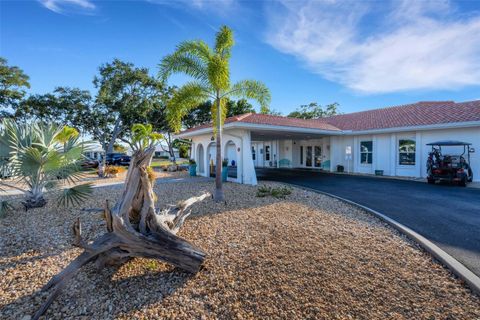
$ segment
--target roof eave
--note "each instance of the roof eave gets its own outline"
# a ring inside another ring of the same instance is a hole
[[[291,132],[302,133],[319,134],[340,135],[342,131],[338,129],[339,130],[320,129],[300,127],[277,125],[260,124],[241,122],[232,122],[224,125],[224,129],[236,129],[275,130],[283,130]],[[203,128],[196,130],[177,134],[174,138],[188,138],[196,136],[205,134],[209,134],[213,132],[212,126],[207,128]]]

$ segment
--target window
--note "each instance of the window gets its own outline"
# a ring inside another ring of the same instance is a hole
[[[300,164],[303,165],[303,155],[304,157],[303,152],[303,146],[300,146]]]
[[[270,146],[265,146],[265,159],[266,161],[270,161]]]
[[[399,158],[399,165],[415,165],[416,144],[415,140],[409,139],[400,139],[399,142],[398,146]]]
[[[363,164],[372,164],[373,145],[372,141],[361,141],[360,144],[360,163]]]
[[[252,151],[252,159],[255,160],[256,160],[256,154],[255,147],[253,146],[251,147]]]

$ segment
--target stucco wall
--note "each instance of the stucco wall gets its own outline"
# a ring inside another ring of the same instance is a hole
[[[471,143],[476,152],[471,155],[471,164],[474,175],[474,181],[480,181],[480,128],[460,128],[458,129],[446,129],[385,134],[381,134],[332,137],[331,147],[332,169],[336,170],[338,164],[345,166],[346,172],[348,164],[346,157],[345,150],[347,146],[351,146],[352,150],[352,158],[350,165],[351,167],[353,162],[353,171],[359,173],[369,173],[373,174],[375,170],[384,170],[384,175],[420,177],[426,177],[426,161],[431,147],[426,145],[427,143],[434,142],[441,140],[458,140]],[[401,139],[412,139],[416,141],[416,150],[415,165],[399,165],[398,142]],[[373,141],[373,158],[372,164],[360,164],[360,142],[365,140]],[[451,152],[458,153],[461,149],[452,147],[450,148],[442,148],[443,153],[447,153]]]

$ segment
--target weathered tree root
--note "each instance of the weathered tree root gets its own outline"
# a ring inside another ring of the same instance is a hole
[[[122,197],[111,210],[107,199],[103,212],[108,232],[90,243],[82,239],[80,219],[76,220],[72,227],[75,238],[74,245],[85,250],[62,271],[56,275],[43,287],[42,291],[51,291],[50,295],[32,318],[37,319],[44,314],[53,301],[61,292],[68,280],[72,279],[84,265],[93,261],[98,268],[113,265],[119,265],[135,257],[141,257],[158,259],[171,264],[186,271],[194,273],[199,270],[205,258],[205,252],[176,235],[191,211],[188,210],[192,205],[209,197],[209,193],[187,199],[176,206],[172,206],[158,213],[154,206],[154,196],[152,184],[145,169],[150,163],[155,148],[151,147],[144,150],[135,151],[128,171]]]

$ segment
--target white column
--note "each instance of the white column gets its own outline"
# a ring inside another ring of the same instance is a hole
[[[396,157],[397,153],[397,149],[396,144],[397,144],[396,139],[396,134],[394,133],[392,133],[390,137],[390,174],[391,176],[395,176],[396,174],[396,161],[397,161]]]
[[[421,132],[416,132],[415,139],[416,152],[415,155],[415,164],[416,174],[417,178],[422,176],[422,172],[421,172],[423,164],[424,164],[423,157],[423,148],[422,137]]]
[[[244,184],[257,185],[257,181],[254,163],[251,154],[251,136],[250,131],[246,131],[242,133],[242,144],[240,153],[242,158],[242,169],[243,177],[239,181]],[[271,157],[272,155],[272,150],[271,151]],[[258,157],[258,151],[257,154]]]
[[[354,136],[352,148],[352,153],[353,171],[351,167],[350,169],[354,172],[358,172],[358,164],[360,161],[360,156],[359,145],[359,140],[357,136]]]

